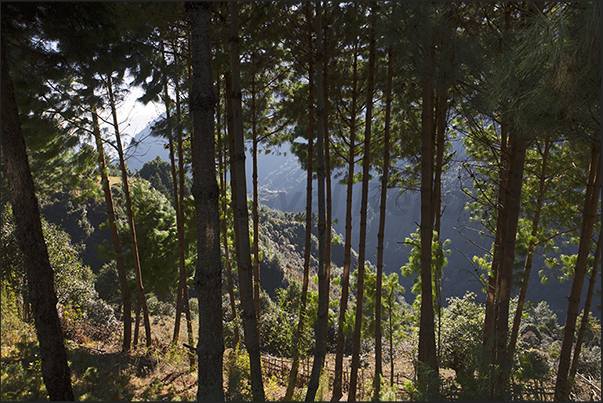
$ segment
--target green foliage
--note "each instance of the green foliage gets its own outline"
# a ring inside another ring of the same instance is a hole
[[[49,223],[42,217],[42,227],[51,265],[53,269],[55,290],[58,300],[58,311],[68,323],[82,322],[110,327],[116,324],[113,309],[100,299],[94,287],[94,276],[89,267],[83,265],[79,256],[79,249],[71,243],[70,236],[56,225]],[[9,257],[5,260],[5,254],[14,249],[6,249],[2,249],[2,261],[11,263],[3,266],[3,273],[7,280],[6,284],[14,292],[21,296],[21,310],[27,310],[27,291],[25,286],[26,274],[21,255],[17,252],[14,257]],[[15,237],[10,205],[6,204],[4,210],[5,214],[2,224],[3,243],[11,246],[16,245],[16,241],[9,239]]]
[[[149,161],[144,164],[140,170],[136,172],[136,177],[144,179],[150,183],[152,187],[160,192],[172,203],[174,198],[174,190],[170,162],[162,160],[160,156],[158,156],[153,160]],[[191,194],[192,180],[186,173],[184,177],[185,183],[184,192],[184,196],[187,197]]]
[[[277,289],[277,295],[276,302],[269,301],[270,306],[265,309],[260,309],[263,313],[260,322],[261,345],[262,350],[270,354],[278,356],[291,357],[293,350],[293,336],[297,330],[297,323],[299,316],[299,311],[301,304],[301,284],[293,279],[285,289]],[[313,348],[313,324],[316,318],[317,300],[317,292],[311,293],[309,291],[307,302],[305,331],[302,335],[299,346],[301,352],[304,354]]]
[[[454,297],[448,299],[448,306],[444,308],[442,318],[442,347],[440,360],[443,366],[455,370],[457,380],[464,389],[474,379],[474,373],[478,368],[481,361],[481,342],[483,334],[484,308],[477,302],[475,293],[467,292],[462,298]]]
[[[226,400],[239,401],[251,400],[250,373],[250,365],[248,351],[241,351],[239,346],[237,346],[233,349],[228,351],[226,355],[226,366],[225,364],[227,386],[225,396]]]
[[[40,360],[38,359],[29,363],[21,362],[3,363],[1,373],[1,381],[2,385],[0,397],[2,401],[41,401],[47,399],[48,395],[42,379]]]
[[[530,350],[520,352],[518,355],[518,359],[516,372],[518,379],[523,381],[532,380],[538,380],[542,381],[548,379],[551,368],[549,364],[547,355],[541,351],[533,349],[528,349]]]
[[[154,316],[158,316],[158,315],[171,317],[175,315],[175,308],[174,304],[166,302],[160,300],[152,293],[147,294],[147,305],[150,315]]]
[[[562,330],[559,325],[557,320],[557,316],[550,308],[546,301],[541,301],[536,305],[528,301],[524,306],[524,316],[521,323],[519,331],[520,337],[530,331],[538,338],[539,344],[532,347],[540,347],[540,343],[550,344],[553,340],[560,339],[562,335]]]
[[[132,183],[130,188],[140,263],[142,268],[143,282],[146,291],[152,292],[162,301],[174,301],[178,280],[178,249],[176,219],[175,211],[170,202],[162,193],[155,189],[145,180],[137,180]],[[117,217],[122,217],[117,224],[124,253],[124,259],[128,270],[133,274],[133,260],[131,250],[131,237],[129,227],[126,222],[125,203],[124,196],[120,189],[114,188],[116,193],[115,201]],[[189,240],[185,254],[188,278],[193,275],[193,246],[190,241],[192,234],[189,228],[190,223],[185,224],[185,238]],[[104,256],[114,258],[113,248],[106,243],[102,247]],[[134,284],[130,283],[131,291],[134,292]],[[186,212],[189,206],[187,201]]]
[[[120,285],[116,263],[115,261],[111,261],[103,265],[96,277],[95,286],[100,298],[101,298],[111,305],[115,305],[119,304],[121,300]]]
[[[432,273],[432,289],[436,291],[439,287],[435,280],[435,274],[442,279],[443,270],[446,266],[448,262],[448,258],[446,256],[450,255],[450,249],[444,249],[452,242],[448,239],[441,243],[437,241],[437,234],[434,230],[431,251]],[[408,246],[412,246],[409,256],[409,262],[400,268],[402,275],[407,277],[415,274],[420,274],[421,268],[420,258],[421,252],[420,228],[415,233],[411,234],[410,238],[407,237],[404,242]],[[413,280],[412,292],[417,295],[414,304],[420,304],[421,290],[421,283],[420,276],[416,276]],[[435,302],[437,294],[435,291],[433,297]]]

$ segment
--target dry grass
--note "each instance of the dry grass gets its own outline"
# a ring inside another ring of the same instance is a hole
[[[67,340],[66,344],[72,375],[73,388],[77,400],[128,401],[140,400],[163,401],[175,400],[180,401],[196,400],[197,369],[189,366],[188,351],[181,343],[187,343],[186,320],[182,319],[178,345],[171,345],[174,326],[174,318],[157,316],[152,319],[152,347],[146,347],[144,337],[140,340],[139,345],[128,352],[121,352],[121,339],[122,329],[117,329],[100,341],[94,341],[87,337],[79,341]],[[15,340],[13,347],[3,337],[2,344],[2,366],[35,356],[35,347],[32,332],[28,331],[21,343]],[[265,396],[268,401],[282,401],[285,395],[287,375],[286,370],[281,373],[269,373],[263,365]],[[38,386],[34,394],[3,395],[3,400],[38,400],[43,397],[45,391],[39,369],[30,369],[23,375],[31,378],[22,387]],[[600,400],[600,380],[578,379],[572,400]],[[395,371],[401,383],[414,378],[414,371],[411,360],[413,355],[410,346],[406,346],[395,363]],[[359,391],[356,399],[367,400],[374,368],[374,357],[370,355],[364,360],[365,365],[359,372]],[[234,386],[244,389],[231,395],[226,394],[227,399],[241,400],[250,396],[245,391],[248,382],[244,379]],[[224,390],[228,392],[228,357],[231,350],[227,349],[224,355]],[[325,388],[326,375],[323,380],[322,400],[331,400],[332,379]],[[441,369],[440,374],[449,385],[453,381],[454,371]],[[399,384],[396,400],[410,400],[411,396]],[[306,387],[298,387],[294,395],[294,400],[305,400]],[[334,366],[334,354],[327,354],[325,367],[332,370]],[[389,379],[389,364],[383,363],[385,379]],[[193,335],[197,334],[198,322],[193,320]],[[547,389],[553,386],[554,378],[544,384]],[[8,379],[2,376],[3,389],[8,383]],[[345,357],[344,368],[349,366],[349,357]],[[342,401],[348,400],[345,392]],[[312,368],[310,358],[307,368]],[[144,327],[140,334],[144,336]],[[288,362],[283,360],[287,368]]]

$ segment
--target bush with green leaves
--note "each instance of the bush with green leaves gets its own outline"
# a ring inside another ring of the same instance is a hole
[[[467,292],[462,298],[454,297],[448,299],[448,306],[443,309],[442,321],[441,360],[442,366],[455,370],[458,382],[464,387],[473,380],[475,371],[479,368],[483,332],[484,314],[484,309],[482,305],[477,303],[476,296],[473,292]]]
[[[70,236],[57,225],[49,223],[42,217],[42,228],[51,266],[54,272],[54,282],[58,303],[57,308],[64,324],[83,323],[113,327],[116,323],[113,309],[104,301],[100,298],[94,286],[95,277],[90,268],[83,265],[79,256],[80,249],[71,242]],[[4,283],[20,296],[22,309],[27,311],[27,300],[26,273],[22,256],[19,249],[3,248],[1,253],[3,264],[2,279]],[[2,245],[16,245],[14,224],[10,204],[4,206],[2,226]],[[14,253],[14,256],[7,256],[8,253]]]
[[[529,331],[533,332],[542,344],[543,343],[547,342],[550,344],[554,340],[560,339],[562,335],[561,328],[558,323],[557,316],[551,309],[546,301],[541,301],[535,306],[530,300],[524,305],[523,316],[519,331],[519,335],[523,335]]]
[[[149,182],[143,179],[133,180],[130,188],[135,225],[139,259],[143,274],[143,284],[146,291],[154,293],[160,301],[175,301],[177,287],[179,279],[179,263],[178,242],[175,210],[166,196],[151,186]],[[122,190],[115,185],[112,189],[115,195],[116,214],[119,218],[117,223],[127,271],[133,274],[134,266],[131,249],[132,245],[130,229],[126,221],[125,200]],[[191,217],[192,224],[187,218],[185,225],[185,263],[187,279],[193,278],[195,268],[196,250],[194,227],[194,213],[188,210],[195,207],[187,198],[184,203],[185,209],[185,217]],[[115,256],[112,245],[106,242],[100,249],[102,257],[114,260]],[[135,293],[135,288],[131,287],[131,292]]]
[[[277,289],[276,303],[268,299],[265,303],[271,305],[261,310],[263,313],[260,322],[261,346],[262,350],[273,355],[280,356],[291,357],[293,336],[297,329],[301,299],[301,286],[298,281],[292,280],[286,289]],[[316,319],[316,293],[309,292],[306,314],[305,330],[300,341],[300,351],[302,355],[309,351],[313,348],[313,340],[314,334],[313,325]]]
[[[549,363],[547,354],[539,350],[534,349],[530,349],[526,351],[520,351],[517,356],[516,369],[516,373],[519,380],[526,381],[530,380],[543,381],[548,378],[551,368]]]

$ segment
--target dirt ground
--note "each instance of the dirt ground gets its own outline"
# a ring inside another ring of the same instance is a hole
[[[178,346],[170,348],[173,330],[173,319],[160,317],[153,320],[153,342],[151,347],[146,348],[143,337],[137,348],[125,353],[121,351],[120,337],[121,331],[117,331],[103,342],[67,340],[68,353],[73,375],[74,390],[79,400],[96,400],[127,401],[140,400],[162,401],[173,400],[196,400],[197,369],[189,367],[188,350],[183,345],[187,340],[185,321],[182,323]],[[282,401],[285,395],[289,364],[288,360],[265,355],[263,359],[264,385],[267,401]],[[403,346],[395,363],[395,381],[398,385],[396,400],[410,400],[411,396],[403,387],[404,382],[413,380],[414,374],[412,363],[413,352],[411,346]],[[374,370],[374,357],[370,354],[362,359],[363,364],[358,373],[359,378],[357,400],[369,399],[366,389],[370,387]],[[600,400],[601,381],[578,378],[576,392],[571,396],[573,400]],[[440,373],[444,381],[449,385],[454,382],[454,371],[441,368]],[[312,358],[301,360],[299,373],[308,375],[311,370]],[[332,374],[335,364],[334,354],[328,354],[325,363],[326,372]],[[303,400],[305,396],[305,387],[298,387],[293,399]],[[330,400],[332,380],[328,388],[323,388],[322,400]],[[384,377],[389,380],[390,363],[383,361]],[[344,394],[340,401],[347,401],[346,375],[344,375]],[[344,357],[344,371],[349,371],[350,357]],[[543,384],[547,390],[552,390],[554,378]],[[228,379],[226,371],[224,377],[224,388],[228,391]],[[193,322],[193,335],[197,334],[197,324]],[[229,349],[225,353],[225,372]],[[274,369],[275,362],[280,371]],[[546,396],[542,396],[543,400],[549,400]]]

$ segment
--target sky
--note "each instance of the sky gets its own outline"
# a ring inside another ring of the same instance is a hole
[[[141,131],[151,122],[165,111],[165,106],[151,102],[146,105],[135,100],[144,94],[141,88],[135,87],[131,87],[125,96],[122,103],[117,110],[119,127],[122,138],[122,142],[125,148],[134,136]],[[113,131],[113,126],[107,123],[102,123],[100,128],[106,128],[111,134]],[[110,110],[107,110],[101,117],[108,121],[111,120]]]

